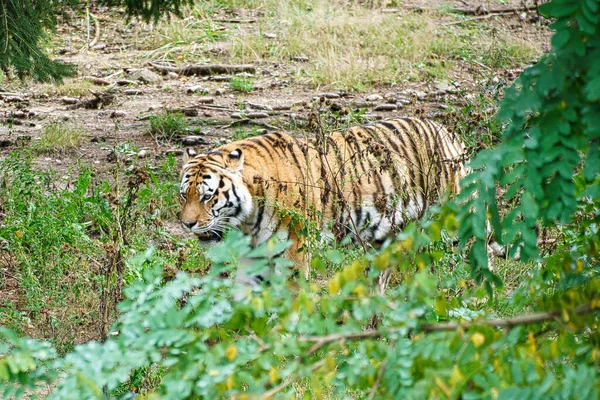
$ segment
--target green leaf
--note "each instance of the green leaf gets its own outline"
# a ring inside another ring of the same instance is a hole
[[[566,46],[569,41],[570,37],[570,34],[568,30],[561,30],[554,34],[551,40],[552,44],[555,48],[560,49]]]
[[[584,88],[584,93],[588,101],[595,101],[600,100],[600,76],[599,76],[587,82],[587,83]]]

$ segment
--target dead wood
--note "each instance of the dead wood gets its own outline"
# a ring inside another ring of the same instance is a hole
[[[196,64],[179,67],[150,63],[151,66],[160,72],[173,72],[187,76],[196,75],[228,74],[232,74],[244,72],[251,73],[257,72],[255,66],[246,64],[238,65],[214,64],[202,64],[200,65]]]

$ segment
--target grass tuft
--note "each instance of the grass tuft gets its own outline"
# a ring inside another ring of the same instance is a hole
[[[231,89],[237,92],[248,93],[254,90],[254,79],[247,77],[239,76],[235,76],[229,81],[229,85]]]
[[[168,141],[189,130],[189,125],[183,114],[179,113],[171,113],[167,112],[163,114],[155,116],[151,116],[149,119],[149,127],[150,133],[155,140],[164,141]]]
[[[42,134],[40,140],[35,143],[34,149],[41,153],[66,153],[74,150],[80,146],[82,142],[84,130],[78,127],[58,122],[55,122],[45,126]]]

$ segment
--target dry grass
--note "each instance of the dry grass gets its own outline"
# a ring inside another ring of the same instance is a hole
[[[56,84],[46,84],[42,85],[42,92],[45,93],[60,97],[79,97],[84,95],[88,95],[95,87],[90,81],[84,80],[80,78],[76,78],[74,79],[65,79],[63,84],[58,85]]]
[[[375,85],[443,78],[455,67],[457,61],[475,61],[491,68],[512,67],[529,63],[541,54],[541,45],[517,38],[510,32],[500,32],[485,25],[472,24],[445,26],[439,23],[443,11],[428,13],[389,14],[355,5],[343,5],[325,0],[297,0],[282,2],[276,0],[224,1],[199,3],[195,9],[189,11],[186,20],[175,20],[159,25],[149,44],[160,48],[150,55],[176,60],[215,61],[216,56],[221,61],[245,63],[278,62],[300,56],[309,58],[307,63],[294,63],[294,72],[298,81],[316,86],[325,85],[343,89],[361,90]],[[255,24],[221,24],[214,17],[220,10],[236,6],[260,11],[262,15]]]
[[[46,125],[40,139],[34,145],[35,150],[41,153],[65,153],[74,150],[79,147],[82,142],[84,132],[82,128],[59,122]]]

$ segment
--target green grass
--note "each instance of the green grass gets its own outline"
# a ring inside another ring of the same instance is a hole
[[[254,80],[253,78],[238,76],[234,76],[236,77],[232,77],[229,83],[230,88],[234,91],[244,93],[248,93],[253,91],[255,87],[254,86]]]
[[[154,139],[158,141],[166,141],[173,140],[177,135],[185,133],[189,130],[189,124],[184,115],[180,113],[174,113],[166,112],[160,115],[149,117],[149,132]]]
[[[325,85],[342,89],[363,91],[377,85],[445,78],[458,67],[457,61],[480,63],[490,68],[515,67],[530,63],[541,54],[541,44],[522,39],[507,28],[490,26],[488,22],[445,25],[449,15],[447,10],[434,10],[430,12],[394,14],[382,13],[376,8],[370,8],[355,4],[342,5],[324,0],[309,2],[301,0],[283,2],[272,0],[226,1],[198,3],[187,15],[205,22],[173,21],[160,24],[152,41],[159,49],[151,54],[174,60],[184,60],[191,57],[208,62],[218,59],[224,62],[239,63],[289,62],[291,58],[298,56],[308,57],[309,62],[290,65],[295,80],[315,86]],[[236,8],[262,12],[258,24],[221,24],[216,20],[221,10],[230,10]],[[207,34],[217,26],[217,34]],[[266,37],[266,33],[275,34],[275,38]]]
[[[255,136],[258,136],[265,133],[263,129],[256,127],[244,128],[246,127],[242,127],[235,129],[232,136],[234,140],[240,140]]]
[[[57,123],[51,123],[45,126],[39,141],[35,142],[34,147],[38,152],[45,153],[64,153],[72,151],[78,148],[82,144],[84,129],[65,123],[55,122]]]
[[[179,207],[177,184],[178,165],[176,159],[170,156],[160,165],[147,171],[148,181],[137,189],[135,201],[128,206],[127,195],[132,176],[125,174],[116,165],[113,177],[107,176],[97,179],[87,167],[80,165],[81,172],[65,187],[63,179],[37,167],[31,154],[21,150],[0,161],[0,270],[4,276],[14,277],[19,287],[7,287],[3,278],[0,283],[0,324],[35,337],[46,337],[62,351],[68,351],[77,343],[99,338],[100,304],[102,289],[106,284],[105,273],[110,252],[115,245],[115,234],[123,230],[126,240],[121,244],[123,257],[127,261],[122,280],[127,283],[140,278],[148,264],[140,261],[139,255],[154,247],[153,256],[168,265],[190,271],[201,271],[207,267],[196,241],[177,239],[165,231],[164,222],[175,220]],[[131,216],[126,223],[118,219],[124,212]],[[10,302],[3,301],[7,293],[11,293]],[[115,281],[114,275],[110,280],[112,288]]]

